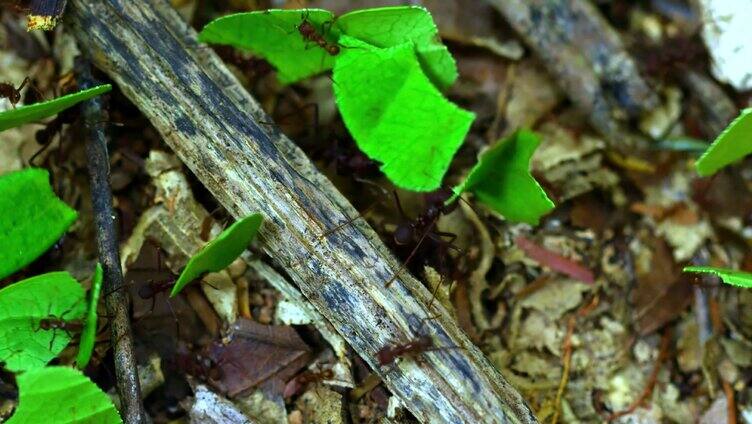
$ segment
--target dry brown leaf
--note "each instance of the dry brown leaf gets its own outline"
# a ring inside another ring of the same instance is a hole
[[[306,365],[311,355],[310,349],[291,326],[263,325],[240,317],[232,326],[228,336],[230,340],[228,344],[216,343],[210,346],[208,350],[209,357],[216,363],[221,372],[221,379],[215,383],[218,388],[233,398],[271,379],[286,381]],[[280,390],[284,387],[282,383]]]

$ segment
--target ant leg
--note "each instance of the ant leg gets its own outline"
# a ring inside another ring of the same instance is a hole
[[[458,247],[453,245],[453,242],[456,240],[457,236],[456,234],[444,232],[437,231],[433,231],[427,236],[432,240],[449,249],[451,249],[461,254],[466,253]],[[440,237],[448,237],[450,240],[445,240]]]
[[[16,89],[16,91],[20,91],[28,84],[26,83],[30,83],[30,78],[27,76],[26,76],[20,85]]]
[[[39,89],[33,80],[29,80],[28,85],[29,85],[29,89],[33,90],[36,94],[39,100],[37,101],[46,101],[46,99],[42,92]]]
[[[48,148],[52,143],[52,141],[49,142],[45,144],[32,155],[29,160],[29,164],[32,166],[38,167],[40,165],[35,163],[36,158]]]
[[[403,206],[402,208],[401,202],[398,195],[396,190],[393,189],[392,192],[399,212],[401,216],[404,220],[410,220],[410,219],[404,211]]]
[[[375,207],[377,203],[374,203],[370,205],[360,213],[354,217],[350,218],[330,229],[321,234],[318,238],[319,241],[334,233],[343,228],[353,223],[360,218],[365,218],[368,213]]]
[[[433,289],[432,294],[431,300],[430,300],[428,305],[428,309],[431,309],[432,304],[435,299],[437,293],[439,288],[444,282],[444,275],[442,274],[439,281],[435,286]]]
[[[179,340],[180,338],[180,331],[179,322],[176,314],[175,313],[170,301],[169,299],[170,298],[166,299],[167,305],[174,320],[176,328],[176,336]]]

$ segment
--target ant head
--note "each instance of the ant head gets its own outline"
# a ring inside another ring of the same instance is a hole
[[[409,223],[403,223],[398,225],[394,232],[394,240],[397,245],[406,245],[413,241],[413,226]]]
[[[39,323],[39,328],[43,330],[50,330],[54,328],[54,325],[50,321],[46,319],[42,319]]]

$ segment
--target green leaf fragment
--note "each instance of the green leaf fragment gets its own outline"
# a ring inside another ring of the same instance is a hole
[[[722,168],[741,159],[752,152],[752,108],[748,108],[743,110],[737,118],[720,134],[706,151],[697,161],[695,165],[698,173],[703,176],[708,176],[713,174]]]
[[[233,14],[216,19],[205,26],[199,35],[199,40],[203,42],[228,45],[247,50],[263,57],[278,69],[280,82],[287,84],[318,74],[332,68],[335,58],[325,50],[311,41],[305,39],[298,29],[304,18],[314,25],[318,33],[324,36],[331,44],[337,40],[336,28],[332,28],[330,23],[334,22],[334,15],[329,11],[318,9],[294,10],[272,10]]]
[[[536,225],[541,217],[551,211],[555,206],[546,193],[530,173],[530,161],[540,141],[539,137],[531,131],[521,130],[506,139],[498,142],[492,147],[484,152],[465,180],[454,189],[457,196],[464,192],[473,192],[478,200],[510,220]]]
[[[0,278],[4,278],[27,265],[42,254],[59,239],[76,219],[77,213],[63,202],[55,195],[49,182],[49,174],[45,169],[29,168],[24,170],[10,173],[0,176],[0,247]]]
[[[342,36],[339,41],[343,48],[334,68],[334,88],[336,100],[345,123],[362,151],[369,157],[382,163],[381,170],[396,185],[402,188],[418,191],[430,191],[439,187],[453,157],[463,141],[474,118],[474,114],[464,110],[447,100],[424,73],[417,58],[412,43],[406,43],[392,48],[381,49],[348,36]]]
[[[51,317],[55,317],[69,321],[80,319],[85,313],[84,291],[78,282],[67,272],[54,272],[37,276],[12,284],[0,290],[0,340],[4,340],[0,348],[0,361],[5,363],[5,368],[13,372],[20,372],[42,367],[59,354],[71,340],[70,333],[60,329],[44,330],[40,328],[40,320]]]
[[[262,214],[253,214],[236,222],[203,247],[200,251],[191,257],[172,289],[170,297],[175,296],[189,283],[207,272],[217,272],[225,268],[244,252],[257,233],[263,220]]]
[[[94,87],[47,101],[18,107],[17,108],[0,112],[0,132],[23,124],[40,120],[54,115],[75,105],[80,102],[110,91],[112,87],[110,84],[105,84]]]
[[[745,288],[752,288],[752,273],[745,272],[736,270],[723,268],[704,266],[690,266],[683,268],[683,272],[700,273],[709,273],[720,277],[723,282],[732,285]]]
[[[103,279],[103,272],[101,264],[97,263],[92,280],[87,307],[87,314],[83,330],[80,337],[79,348],[76,360],[77,368],[84,369],[88,363],[91,357],[94,348],[97,330],[97,308],[100,296]]]
[[[382,48],[395,47],[411,41],[417,48],[419,60],[430,79],[442,90],[447,88],[453,84],[458,75],[455,62],[448,50],[441,42],[438,37],[438,30],[429,11],[423,7],[415,6],[397,6],[357,10],[340,16],[336,21],[336,25],[341,33],[374,46]]]
[[[18,376],[17,381],[19,389],[19,406],[7,424],[66,423],[91,423],[106,424],[123,423],[110,398],[90,380],[79,371],[68,367],[54,366],[26,372]]]

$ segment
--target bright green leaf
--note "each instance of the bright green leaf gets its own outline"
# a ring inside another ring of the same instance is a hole
[[[752,288],[752,273],[729,269],[705,266],[688,266],[683,269],[684,272],[699,273],[709,273],[717,276],[721,278],[723,282],[732,285],[745,288]]]
[[[742,111],[740,115],[718,136],[712,144],[696,162],[696,168],[699,174],[703,176],[708,176],[713,174],[722,168],[741,159],[752,152],[752,107]]]
[[[102,424],[123,423],[110,398],[96,385],[79,371],[68,367],[54,366],[26,372],[16,377],[19,389],[19,406],[13,415],[6,423],[11,424],[66,423],[74,424],[95,423]]]
[[[217,272],[225,268],[245,251],[259,229],[263,219],[262,214],[252,214],[236,222],[226,229],[213,240],[204,246],[201,250],[191,257],[172,289],[170,296],[174,296],[178,293],[189,283],[207,272]]]
[[[380,49],[348,36],[342,36],[339,43],[344,47],[334,66],[334,89],[337,103],[344,121],[362,151],[369,157],[382,163],[381,170],[396,186],[417,191],[430,191],[439,187],[453,157],[463,141],[474,118],[472,113],[464,110],[447,100],[423,72],[412,44],[408,43],[392,48]]]
[[[13,372],[19,372],[42,367],[59,354],[71,340],[70,334],[60,329],[44,330],[40,328],[40,320],[53,317],[68,321],[82,318],[85,312],[84,291],[78,282],[67,272],[52,272],[27,279],[8,286],[0,290],[0,338],[3,342],[0,348],[0,362],[5,362],[5,368]]]
[[[45,169],[29,168],[25,170],[9,173],[0,177],[0,247],[0,278],[4,278],[27,265],[43,253],[56,242],[76,219],[77,213],[56,197],[49,182],[49,174]]]
[[[80,102],[96,96],[110,91],[112,87],[110,84],[105,84],[94,87],[47,101],[19,107],[1,112],[0,113],[0,131],[1,131],[27,123],[37,121],[54,115]]]
[[[510,220],[536,225],[541,217],[553,209],[554,204],[530,173],[530,160],[541,140],[534,132],[522,130],[501,141],[483,153],[463,183],[454,188],[456,196],[464,192],[473,192],[478,200]]]
[[[423,7],[413,6],[397,6],[357,10],[343,15],[337,18],[336,25],[341,33],[380,48],[395,47],[411,41],[417,48],[418,56],[426,74],[441,89],[445,89],[452,85],[458,76],[455,62],[448,50],[440,41],[438,37],[438,30],[429,11]]]
[[[205,26],[199,35],[199,41],[210,43],[228,45],[247,50],[263,57],[279,70],[278,78],[283,83],[292,83],[320,73],[332,68],[334,57],[325,50],[312,42],[306,40],[298,30],[304,16],[322,34],[332,43],[336,41],[338,35],[330,28],[324,29],[325,23],[334,21],[334,15],[329,11],[318,9],[294,10],[273,10],[233,14],[216,19]]]
[[[92,280],[87,307],[87,314],[83,330],[80,337],[79,348],[76,360],[77,368],[84,369],[88,363],[91,357],[94,348],[97,330],[97,310],[103,279],[103,272],[101,264],[97,263]]]

